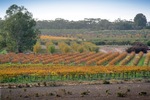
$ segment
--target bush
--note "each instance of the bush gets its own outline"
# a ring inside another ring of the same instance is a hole
[[[110,84],[110,82],[106,80],[105,81],[104,79],[103,84]]]
[[[39,53],[41,49],[41,45],[40,42],[38,42],[34,45],[33,50],[34,53]]]
[[[77,49],[78,52],[81,53],[86,52],[87,51],[85,47],[83,45],[79,45]]]
[[[62,53],[67,53],[71,52],[71,47],[67,44],[64,42],[60,42],[58,43],[59,49],[60,49]]]
[[[117,95],[119,97],[126,97],[127,95],[127,93],[118,92]]]
[[[140,96],[144,96],[147,95],[147,92],[140,92],[139,94]]]
[[[82,44],[88,51],[93,52],[98,52],[99,51],[99,47],[98,47],[94,44],[90,42],[83,42]]]
[[[132,47],[131,47],[126,50],[129,54],[130,53],[134,51],[135,53],[139,53],[141,51],[145,53],[147,53],[148,47],[148,46],[142,43],[138,42],[136,43],[134,43]]]
[[[150,41],[149,42],[148,40],[147,45],[150,46]]]
[[[49,52],[53,54],[56,50],[54,45],[50,45],[47,47],[48,51]]]

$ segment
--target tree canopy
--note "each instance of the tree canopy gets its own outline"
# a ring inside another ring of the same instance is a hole
[[[146,27],[147,21],[146,16],[141,13],[137,14],[134,18],[134,22],[136,26],[137,29],[141,29],[145,27]]]
[[[5,36],[6,40],[7,41],[5,41],[9,51],[20,52],[22,52],[26,50],[31,50],[33,49],[33,45],[35,44],[38,37],[39,32],[36,28],[35,30],[36,22],[32,17],[32,14],[25,8],[23,6],[19,6],[15,4],[14,4],[7,9],[9,10],[6,10],[6,14],[5,19],[3,25],[4,35],[2,36]]]

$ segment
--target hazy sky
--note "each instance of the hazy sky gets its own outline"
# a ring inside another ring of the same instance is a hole
[[[107,19],[110,21],[114,21],[114,20],[119,18],[129,20],[133,20],[136,14],[139,13],[143,13],[146,17],[149,22],[150,20],[150,0],[0,0],[0,17],[3,18],[4,18],[5,14],[5,12],[8,8],[10,6],[13,4],[17,4],[18,6],[22,6],[21,5],[28,9],[28,11],[32,13],[34,18],[41,20],[45,19],[46,20],[53,20],[56,18],[62,18],[70,20],[82,20],[85,18],[98,18]]]

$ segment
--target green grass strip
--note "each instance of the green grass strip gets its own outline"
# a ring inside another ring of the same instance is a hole
[[[137,66],[143,66],[144,64],[145,56],[143,56],[138,63]]]

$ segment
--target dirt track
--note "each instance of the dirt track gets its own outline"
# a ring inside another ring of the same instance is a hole
[[[124,46],[110,45],[105,45],[103,46],[98,46],[100,47],[100,51],[103,52],[107,53],[110,52],[122,52],[126,51],[126,49],[130,46]]]
[[[121,100],[119,99],[124,100],[150,100],[150,83],[126,83],[122,84],[112,84],[104,85],[106,84],[96,85],[76,85],[66,86],[48,87],[41,87],[23,88],[18,88],[14,89],[2,88],[1,91],[1,100]],[[124,94],[125,97],[118,97],[117,94],[119,93]],[[141,92],[144,92],[142,95]]]

